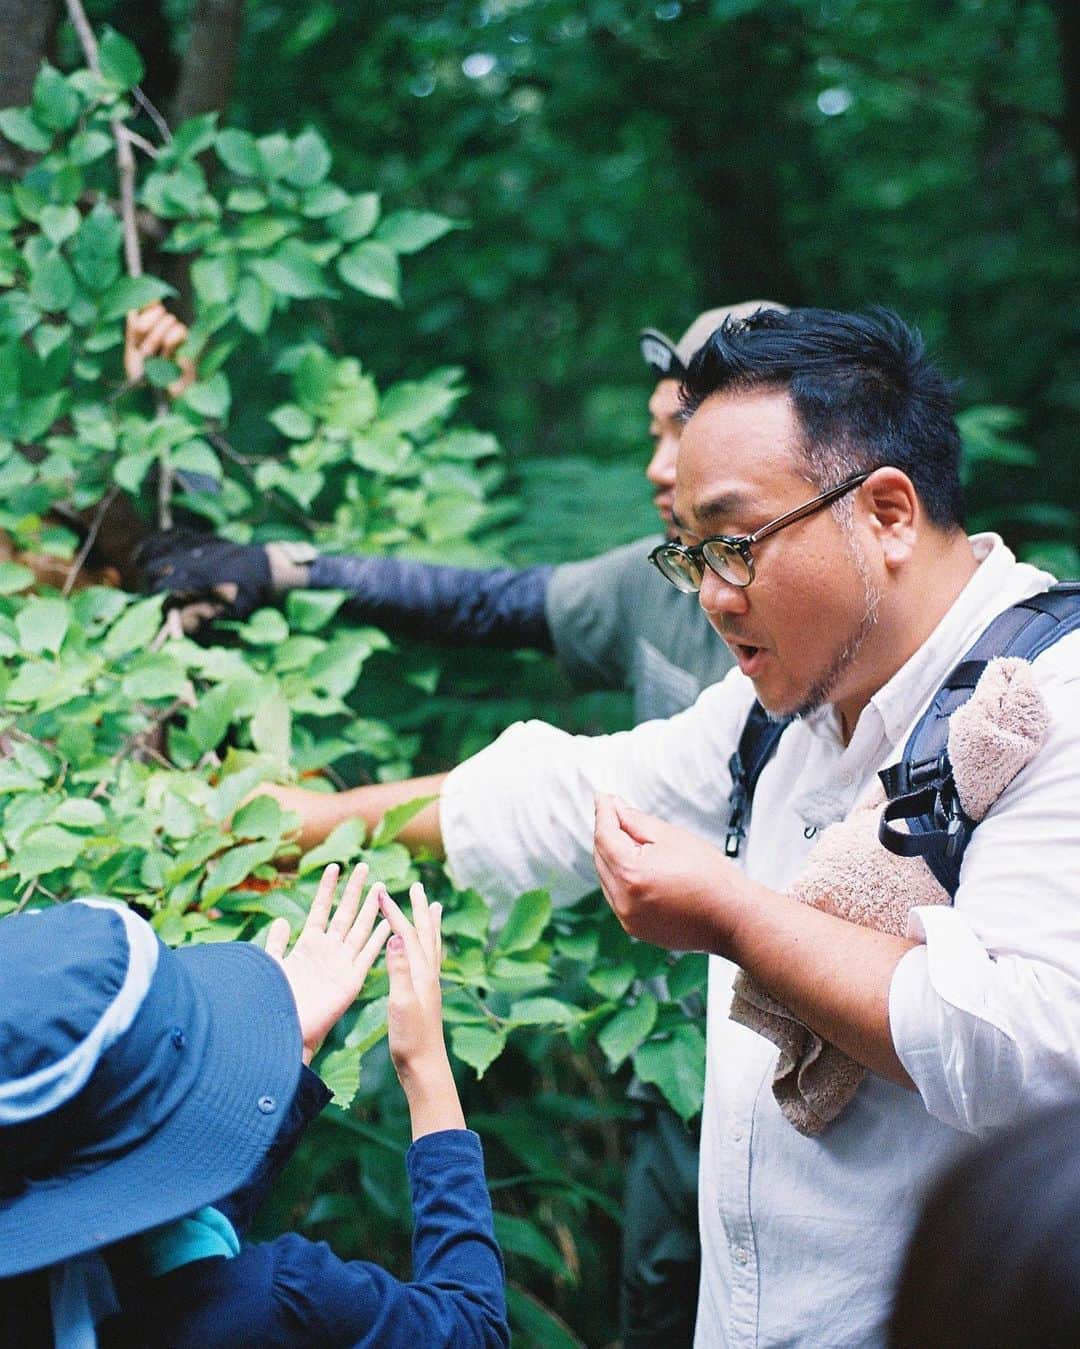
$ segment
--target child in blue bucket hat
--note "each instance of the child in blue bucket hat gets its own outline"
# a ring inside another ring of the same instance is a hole
[[[6,1349],[166,1346],[171,1349],[307,1346],[507,1346],[502,1263],[495,1240],[479,1140],[465,1125],[443,1042],[439,980],[441,911],[414,885],[411,924],[380,884],[360,902],[367,870],[357,867],[331,917],[338,871],[326,870],[302,933],[288,955],[289,924],[272,923],[264,951],[242,942],[169,949],[130,909],[90,899],[0,919],[0,1346]],[[242,1248],[238,1238],[305,1125],[330,1096],[307,1066],[325,1036],[352,1002],[385,942],[389,977],[389,1048],[409,1104],[414,1140],[406,1158],[414,1205],[414,1282],[402,1283],[375,1264],[339,1260],[328,1247],[293,1234]]]

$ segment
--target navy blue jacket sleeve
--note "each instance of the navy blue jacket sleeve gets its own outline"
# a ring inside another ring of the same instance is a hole
[[[479,1138],[472,1131],[458,1130],[431,1134],[412,1144],[407,1159],[414,1204],[414,1281],[405,1284],[374,1263],[338,1259],[327,1246],[292,1234],[244,1249],[235,1259],[212,1258],[180,1268],[154,1281],[147,1291],[141,1323],[149,1329],[148,1342],[183,1349],[289,1349],[312,1345],[330,1349],[504,1349],[509,1345],[501,1258],[495,1239]]]
[[[553,651],[553,643],[545,613],[545,597],[552,566],[482,570],[438,565],[392,557],[320,556],[312,562],[308,585],[314,589],[340,589],[349,592],[345,611],[355,618],[381,626],[394,633],[446,644],[475,644],[510,649],[525,647]]]

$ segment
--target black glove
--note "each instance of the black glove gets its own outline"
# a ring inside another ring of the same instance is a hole
[[[197,619],[221,616],[244,619],[258,608],[272,601],[274,590],[266,547],[259,545],[240,545],[203,533],[190,530],[174,529],[153,534],[139,546],[136,557],[143,588],[152,593],[168,593],[171,607],[184,608],[198,605]]]

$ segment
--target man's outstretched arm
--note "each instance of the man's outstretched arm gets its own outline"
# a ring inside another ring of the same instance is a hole
[[[370,833],[390,808],[424,797],[435,797],[397,835],[398,840],[413,851],[423,848],[438,857],[444,856],[438,798],[447,774],[436,774],[397,782],[372,784],[334,793],[320,792],[289,785],[263,784],[254,795],[270,795],[285,809],[299,815],[301,823],[299,842],[305,852],[323,841],[338,825],[358,816],[362,818]]]

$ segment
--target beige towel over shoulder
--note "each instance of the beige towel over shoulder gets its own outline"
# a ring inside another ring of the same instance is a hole
[[[904,936],[911,908],[951,902],[922,858],[903,858],[886,850],[877,839],[878,820],[886,795],[877,784],[844,821],[825,830],[789,890],[790,896],[848,921]],[[971,819],[980,820],[1017,774],[1041,748],[1047,733],[1050,716],[1026,660],[1000,657],[989,662],[972,695],[951,717],[948,742],[949,755],[960,802]],[[821,1039],[772,998],[742,970],[735,979],[730,1017],[771,1040],[780,1050],[773,1081],[774,1094],[787,1120],[803,1134],[815,1135],[836,1118],[856,1092],[866,1070],[832,1044]]]

